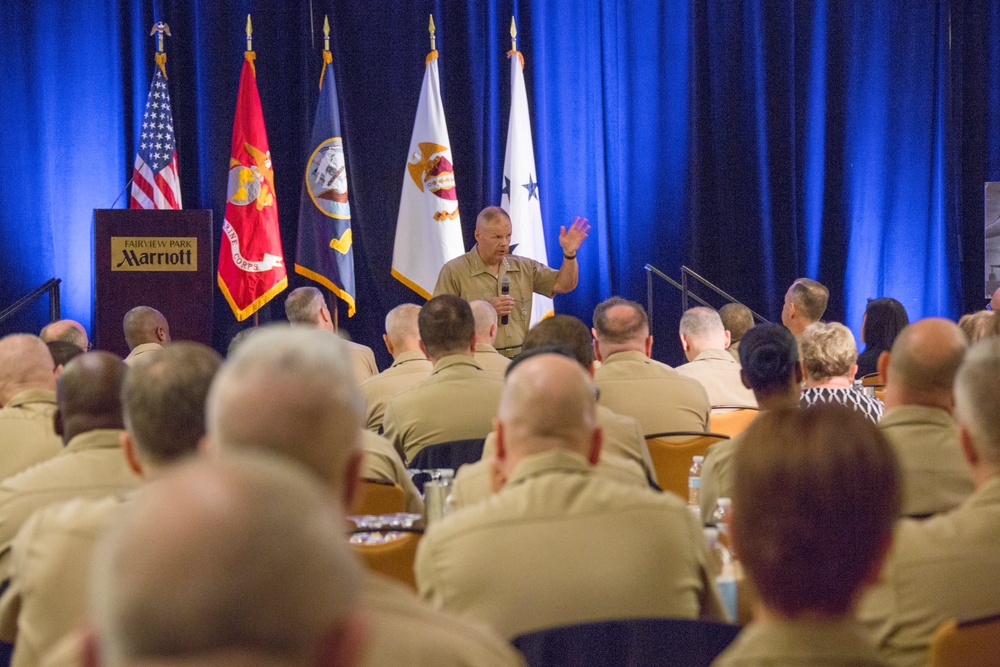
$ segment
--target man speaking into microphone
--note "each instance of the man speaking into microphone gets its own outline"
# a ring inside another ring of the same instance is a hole
[[[585,218],[577,217],[569,228],[560,227],[559,243],[563,251],[563,261],[558,271],[529,258],[509,254],[512,231],[511,219],[501,207],[490,206],[482,210],[477,217],[475,233],[476,244],[469,252],[446,263],[439,274],[433,295],[450,294],[459,296],[468,301],[481,300],[489,302],[495,309],[500,319],[494,347],[507,358],[517,356],[530,323],[533,293],[551,296],[572,291],[578,283],[578,268],[576,255],[590,228]]]

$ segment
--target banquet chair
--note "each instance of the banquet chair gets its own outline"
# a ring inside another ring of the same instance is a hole
[[[645,436],[656,473],[659,485],[662,490],[672,492],[686,500],[688,492],[688,472],[691,466],[693,456],[704,455],[710,445],[729,438],[726,434],[717,433],[689,432],[669,432]]]
[[[723,405],[719,406],[712,406],[712,411],[709,416],[709,428],[711,432],[721,434],[732,438],[747,428],[747,427],[759,413],[759,409],[746,406],[736,406]],[[733,409],[727,412],[716,412],[717,409]]]
[[[351,543],[351,548],[360,558],[368,570],[375,572],[396,580],[408,586],[413,590],[417,590],[413,569],[414,560],[417,546],[422,535],[416,532],[401,532],[392,534],[392,539],[377,543]]]
[[[383,480],[363,479],[358,497],[352,508],[352,514],[363,515],[376,515],[400,513],[406,511],[406,501],[405,494],[401,486]]]
[[[932,667],[964,667],[972,665],[979,667],[1000,667],[1000,615],[969,621],[957,621],[953,619],[945,622],[936,631],[930,643],[930,663]]]

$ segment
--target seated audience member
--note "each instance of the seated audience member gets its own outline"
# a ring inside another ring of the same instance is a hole
[[[712,664],[716,667],[763,667],[775,665],[880,666],[884,664],[852,615],[861,590],[874,582],[891,542],[893,521],[899,511],[898,475],[892,450],[872,424],[857,413],[837,404],[804,411],[788,410],[763,413],[747,430],[744,444],[735,455],[732,527],[734,543],[742,564],[759,597],[752,623],[746,626],[731,646]]]
[[[948,619],[972,620],[1000,615],[1000,446],[1000,340],[990,337],[968,351],[955,379],[955,414],[964,455],[971,468],[976,491],[953,511],[920,521],[905,518],[897,524],[893,549],[880,577],[880,583],[862,601],[858,616],[869,630],[883,658],[894,665],[927,665],[929,643],[935,630]]]
[[[802,370],[798,360],[798,347],[794,338],[788,329],[780,325],[762,322],[744,335],[740,351],[742,365],[741,376],[744,383],[753,391],[762,414],[767,411],[796,409],[799,405],[802,377]],[[743,432],[731,439],[718,442],[708,448],[703,465],[700,483],[700,504],[703,521],[709,524],[719,497],[731,497],[733,481],[733,457],[745,438]]]
[[[390,399],[387,405],[383,422],[384,434],[405,457],[408,463],[425,446],[460,440],[485,438],[492,428],[492,421],[504,382],[498,374],[484,371],[474,360],[474,319],[469,304],[459,297],[445,293],[428,301],[421,309],[418,319],[422,350],[434,366],[430,376]]]
[[[600,392],[600,404],[617,413],[633,417],[639,421],[645,436],[674,431],[708,431],[710,404],[705,388],[697,381],[679,374],[670,367],[650,358],[653,340],[650,334],[647,315],[640,304],[617,297],[613,297],[596,306],[593,316],[595,352],[601,366],[595,371],[594,382]]]
[[[9,477],[62,452],[62,439],[55,433],[53,418],[57,408],[55,390],[56,383],[53,360],[45,344],[37,337],[25,334],[15,334],[0,338],[0,455],[0,479]]]
[[[489,624],[504,637],[512,638],[528,632],[577,623],[626,618],[725,618],[709,574],[702,531],[679,498],[612,481],[595,472],[602,442],[593,384],[578,363],[561,355],[540,354],[517,364],[508,376],[496,421],[497,492],[486,500],[450,515],[431,525],[418,547],[414,570],[420,594],[437,607]]]
[[[510,364],[510,359],[500,354],[493,346],[497,333],[498,318],[496,311],[489,302],[481,300],[475,300],[469,302],[475,321],[475,331],[476,335],[475,356],[476,361],[484,370],[496,372],[502,375]]]
[[[806,278],[797,278],[786,292],[781,316],[783,325],[787,328],[798,338],[808,326],[821,320],[826,309],[829,296],[829,290],[819,282]]]
[[[641,428],[635,419],[617,414],[598,404],[596,417],[603,434],[603,444],[596,471],[618,481],[647,487],[650,479],[656,480],[655,472]],[[539,353],[555,353],[562,354],[580,363],[592,379],[594,361],[591,335],[585,324],[577,318],[567,315],[555,315],[541,321],[528,331],[523,343],[522,354],[515,358],[513,367],[524,359]],[[462,466],[457,472],[449,499],[449,508],[456,509],[475,503],[492,495],[491,475],[495,454],[495,432],[491,432],[485,442],[482,460],[475,463]]]
[[[88,573],[94,546],[106,529],[118,521],[126,495],[118,494],[98,499],[77,499],[52,505],[35,513],[19,531],[11,546],[10,582],[0,598],[0,639],[14,644],[12,667],[39,665],[49,650],[75,629],[84,616]],[[204,345],[182,341],[138,358],[124,379],[121,398],[125,432],[121,435],[122,451],[130,469],[145,481],[156,479],[171,465],[195,453],[205,433],[204,405],[210,384],[222,360],[217,353]]]
[[[960,318],[958,325],[965,335],[970,345],[977,343],[982,339],[989,336],[994,335],[994,330],[996,326],[995,312],[988,310],[983,310],[964,315]]]
[[[414,304],[407,303],[398,306],[389,311],[385,320],[385,333],[383,337],[387,349],[394,360],[390,367],[378,374],[360,382],[359,388],[366,405],[366,428],[376,433],[381,432],[386,403],[393,396],[409,388],[430,375],[433,365],[426,357],[420,347],[420,337],[418,322],[420,307]]]
[[[865,350],[859,354],[857,361],[858,367],[857,376],[861,377],[877,372],[877,361],[882,352],[888,352],[902,329],[910,323],[904,306],[897,300],[890,298],[878,298],[868,302],[864,315],[861,330],[861,342],[866,344]]]
[[[90,350],[90,344],[86,330],[80,323],[69,319],[63,319],[46,325],[41,331],[39,336],[43,342],[63,341],[71,343],[85,351]]]
[[[98,548],[91,597],[93,632],[89,638],[88,663],[122,667],[182,665],[186,667],[217,665],[312,667],[358,664],[370,638],[360,608],[360,572],[342,538],[343,518],[327,501],[325,490],[305,471],[284,461],[233,457],[214,462],[198,461],[183,466],[148,489]]]
[[[55,366],[54,375],[57,380],[67,362],[86,352],[74,344],[60,340],[56,340],[45,343]]]
[[[58,408],[55,414],[55,429],[66,445],[57,455],[0,482],[0,572],[6,581],[10,566],[10,543],[24,523],[35,512],[56,502],[80,498],[98,498],[128,491],[136,487],[138,482],[127,466],[120,443],[123,426],[120,394],[127,367],[114,354],[98,351],[82,355],[68,363],[58,381],[56,391]]]
[[[210,391],[207,408],[210,455],[234,452],[261,451],[286,457],[306,467],[328,487],[330,501],[342,509],[352,506],[360,484],[362,413],[360,398],[353,382],[348,351],[332,332],[274,326],[264,328],[246,340],[224,364]],[[371,640],[363,657],[362,665],[406,665],[415,667],[445,665],[522,665],[519,654],[484,628],[434,610],[417,599],[407,588],[371,572],[362,581],[362,608],[369,621]]]
[[[139,356],[157,350],[171,342],[168,323],[163,315],[157,310],[147,306],[137,306],[126,313],[123,322],[123,328],[126,342],[130,350],[129,355],[124,360],[127,365],[132,365]]]
[[[730,345],[727,351],[738,361],[738,349],[743,336],[755,324],[752,312],[747,306],[736,302],[726,304],[719,309],[719,315],[726,331],[730,332]]]
[[[422,496],[412,480],[399,454],[391,443],[381,435],[365,430],[361,436],[361,445],[364,456],[360,475],[362,479],[385,482],[400,486],[404,492],[406,512],[424,514],[424,504]]]
[[[710,308],[696,307],[686,311],[680,320],[679,333],[681,344],[688,362],[676,369],[678,373],[696,380],[705,388],[712,406],[736,406],[757,407],[752,391],[741,382],[739,363],[725,351],[729,344],[729,334],[725,329],[718,313]]]
[[[801,406],[806,407],[826,403],[839,403],[862,413],[876,424],[881,417],[883,410],[882,402],[853,388],[853,380],[856,374],[857,353],[853,335],[847,327],[839,323],[820,323],[811,324],[798,338],[806,386],[801,395]]]
[[[335,332],[331,313],[319,288],[308,286],[292,290],[287,297],[285,303],[286,318],[294,326],[305,326]],[[379,373],[373,352],[369,347],[347,340],[356,382],[360,382]]]
[[[879,359],[879,372],[885,384],[885,411],[878,426],[893,447],[900,465],[902,480],[902,512],[904,516],[925,516],[953,509],[973,492],[973,479],[962,453],[957,427],[952,417],[954,406],[954,379],[967,347],[964,335],[955,323],[947,319],[927,318],[906,327],[896,339],[891,351]]]

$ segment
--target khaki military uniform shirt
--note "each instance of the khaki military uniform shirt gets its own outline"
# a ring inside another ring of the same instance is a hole
[[[753,391],[743,385],[740,374],[741,366],[724,350],[703,350],[690,362],[676,368],[677,373],[696,380],[705,387],[711,406],[729,406],[758,407]]]
[[[733,478],[733,457],[743,439],[742,433],[731,439],[720,441],[708,447],[703,463],[699,486],[700,505],[703,522],[709,524],[718,500],[722,497],[731,497]]]
[[[400,392],[410,388],[430,375],[434,365],[418,350],[412,350],[398,354],[390,368],[361,382],[359,388],[366,405],[366,428],[377,433],[381,431],[387,401]]]
[[[905,516],[925,516],[954,509],[974,491],[971,471],[962,453],[957,427],[950,415],[944,410],[925,406],[907,405],[895,407],[885,412],[878,425],[894,449],[901,470],[903,498],[901,514]]]
[[[387,439],[369,431],[364,431],[362,435],[362,445],[364,456],[361,477],[367,479],[371,479],[387,481],[402,487],[405,495],[407,512],[423,514],[424,506],[422,498],[407,472],[399,455]]]
[[[361,662],[363,666],[380,667],[403,664],[412,667],[508,667],[524,665],[523,659],[517,651],[487,628],[433,609],[413,595],[408,588],[378,575],[369,574],[362,595],[362,605],[371,623],[368,647]]]
[[[487,624],[507,638],[542,629],[601,620],[633,618],[725,618],[709,573],[702,531],[678,498],[608,481],[580,456],[559,448],[523,459],[515,468],[504,488],[484,501],[451,514],[431,526],[418,546],[414,570],[420,594],[435,606]]]
[[[499,403],[503,381],[497,374],[483,371],[470,355],[458,354],[444,357],[437,362],[431,375],[410,389],[394,396],[387,405],[383,425],[385,437],[399,450],[403,452],[408,463],[425,446],[458,440],[485,438],[492,429],[492,421]]]
[[[124,361],[128,366],[132,366],[136,362],[139,357],[153,352],[157,350],[162,349],[162,345],[157,343],[143,343],[132,349]]]
[[[881,660],[860,627],[850,622],[824,622],[786,621],[780,622],[752,623],[746,626],[729,647],[712,663],[712,667],[811,667],[819,665],[826,667],[886,667],[887,663]]]
[[[738,352],[740,341],[732,343],[726,351],[739,363],[740,361]]]
[[[506,356],[506,352],[518,352],[529,326],[532,310],[533,292],[552,298],[558,272],[534,260],[516,255],[507,255],[501,262],[497,276],[492,275],[478,253],[478,246],[474,246],[469,252],[446,263],[441,269],[433,295],[454,294],[468,301],[479,300],[489,301],[501,295],[501,281],[504,274],[510,277],[510,295],[515,301],[514,309],[509,316],[508,324],[504,325],[498,321],[498,330],[494,347]]]
[[[346,341],[350,352],[353,373],[357,382],[361,382],[378,374],[379,372],[375,359],[373,351],[368,347],[351,341]]]
[[[38,389],[32,389],[19,392],[10,398],[4,407],[0,409],[0,479],[6,478],[30,467],[35,464],[57,455],[63,448],[63,443],[60,437],[55,434],[53,416],[57,408],[55,394],[52,390]]]
[[[895,666],[928,665],[928,648],[932,635],[939,625],[949,619],[977,619],[1000,614],[1000,477],[992,477],[954,511],[923,520],[903,519],[897,524],[892,551],[880,577],[880,582],[863,597],[858,614],[883,658]]]
[[[484,343],[476,343],[474,357],[476,361],[484,370],[497,373],[503,376],[511,362],[510,359],[502,355],[491,345]]]
[[[51,504],[76,498],[97,498],[125,492],[138,486],[140,479],[129,470],[119,444],[120,430],[98,429],[76,435],[58,455],[0,482],[0,576],[5,580],[10,561],[10,544],[21,527],[33,513]]]
[[[86,612],[90,564],[94,548],[106,528],[112,524],[122,509],[124,498],[119,495],[98,499],[77,499],[49,506],[32,515],[16,536],[11,546],[9,585],[0,598],[0,639],[15,644],[11,667],[32,667],[63,638],[75,630]]]
[[[640,351],[624,351],[610,355],[595,372],[594,382],[600,391],[600,404],[619,414],[631,416],[638,420],[646,436],[665,432],[682,431],[708,432],[710,405],[705,388],[697,381],[679,374],[668,366],[647,357]]]

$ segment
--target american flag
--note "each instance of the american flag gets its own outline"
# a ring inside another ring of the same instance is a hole
[[[144,113],[138,151],[135,160],[130,205],[130,209],[181,209],[181,196],[172,115],[167,84],[161,70],[157,68],[151,84]]]

